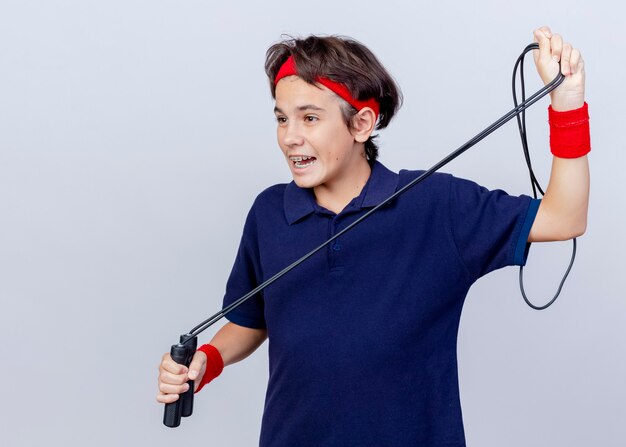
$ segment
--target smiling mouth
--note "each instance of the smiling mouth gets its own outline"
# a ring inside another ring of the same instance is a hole
[[[300,156],[293,156],[288,158],[293,162],[295,167],[299,169],[305,168],[309,166],[310,166],[316,162],[316,158],[314,157]]]

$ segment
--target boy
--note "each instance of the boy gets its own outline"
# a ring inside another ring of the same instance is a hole
[[[584,100],[584,70],[580,53],[544,26],[533,33],[541,48],[534,55],[539,74],[546,84],[558,74],[558,60],[566,80],[550,95],[551,148],[555,156],[549,186],[542,201],[525,196],[513,197],[499,190],[488,191],[472,182],[437,173],[413,188],[272,285],[227,315],[229,321],[194,357],[189,369],[177,364],[165,353],[160,368],[158,402],[171,403],[187,388],[187,379],[195,380],[196,393],[226,366],[247,357],[268,337],[270,373],[260,437],[260,446],[437,446],[460,447],[465,445],[459,396],[455,341],[463,302],[471,284],[486,273],[507,265],[524,265],[530,242],[571,239],[585,232],[589,184],[586,154],[589,150],[587,109]],[[312,37],[277,43],[267,51],[266,69],[275,105],[278,142],[292,174],[293,182],[268,188],[258,196],[248,215],[236,261],[227,285],[224,307],[345,227],[418,175],[415,171],[392,172],[376,161],[377,151],[371,132],[386,127],[402,103],[398,87],[373,54],[362,45],[349,39]]]

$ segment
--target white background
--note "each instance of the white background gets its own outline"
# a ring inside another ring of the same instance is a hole
[[[621,168],[624,164],[624,7],[618,2],[569,0],[510,2],[479,0],[471,2],[325,1],[308,2],[124,1],[1,1],[0,6],[0,379],[0,443],[9,446],[70,445],[198,445],[253,446],[257,445],[267,376],[267,344],[245,361],[230,367],[197,397],[195,413],[174,430],[162,426],[163,406],[155,402],[157,367],[161,356],[186,331],[218,310],[247,211],[257,193],[269,185],[291,180],[276,143],[273,104],[263,69],[265,50],[285,33],[299,37],[314,33],[349,35],[370,47],[399,82],[406,102],[391,126],[381,134],[381,161],[392,169],[426,169],[511,108],[510,78],[514,61],[539,25],[547,24],[580,48],[585,59],[592,129],[592,191],[588,231],[579,241],[579,255],[559,301],[546,312],[534,312],[521,301],[515,267],[494,272],[474,285],[465,304],[459,336],[460,387],[468,446],[624,446],[626,307],[623,285],[625,206]],[[512,122],[443,170],[513,194],[530,193],[516,128]],[[570,243],[533,244],[526,274],[527,290],[538,303],[550,298],[569,260]],[[551,160],[547,144],[547,98],[527,112],[531,149],[538,176],[546,186]],[[526,73],[530,92],[541,86],[529,57]],[[221,322],[201,337],[200,344],[208,341]]]

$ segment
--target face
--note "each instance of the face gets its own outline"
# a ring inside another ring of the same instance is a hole
[[[357,166],[368,163],[363,154],[363,145],[356,142],[353,134],[345,123],[341,110],[341,99],[325,87],[318,88],[305,82],[296,76],[288,76],[278,82],[275,92],[276,102],[275,113],[277,121],[277,136],[279,145],[286,159],[296,184],[303,188],[315,188],[321,186],[331,188],[334,183],[338,184],[345,183],[352,173],[360,171]]]

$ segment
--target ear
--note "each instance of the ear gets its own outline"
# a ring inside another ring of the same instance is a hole
[[[365,107],[352,117],[352,134],[357,142],[362,143],[366,142],[372,133],[376,123],[376,115],[370,107]]]

